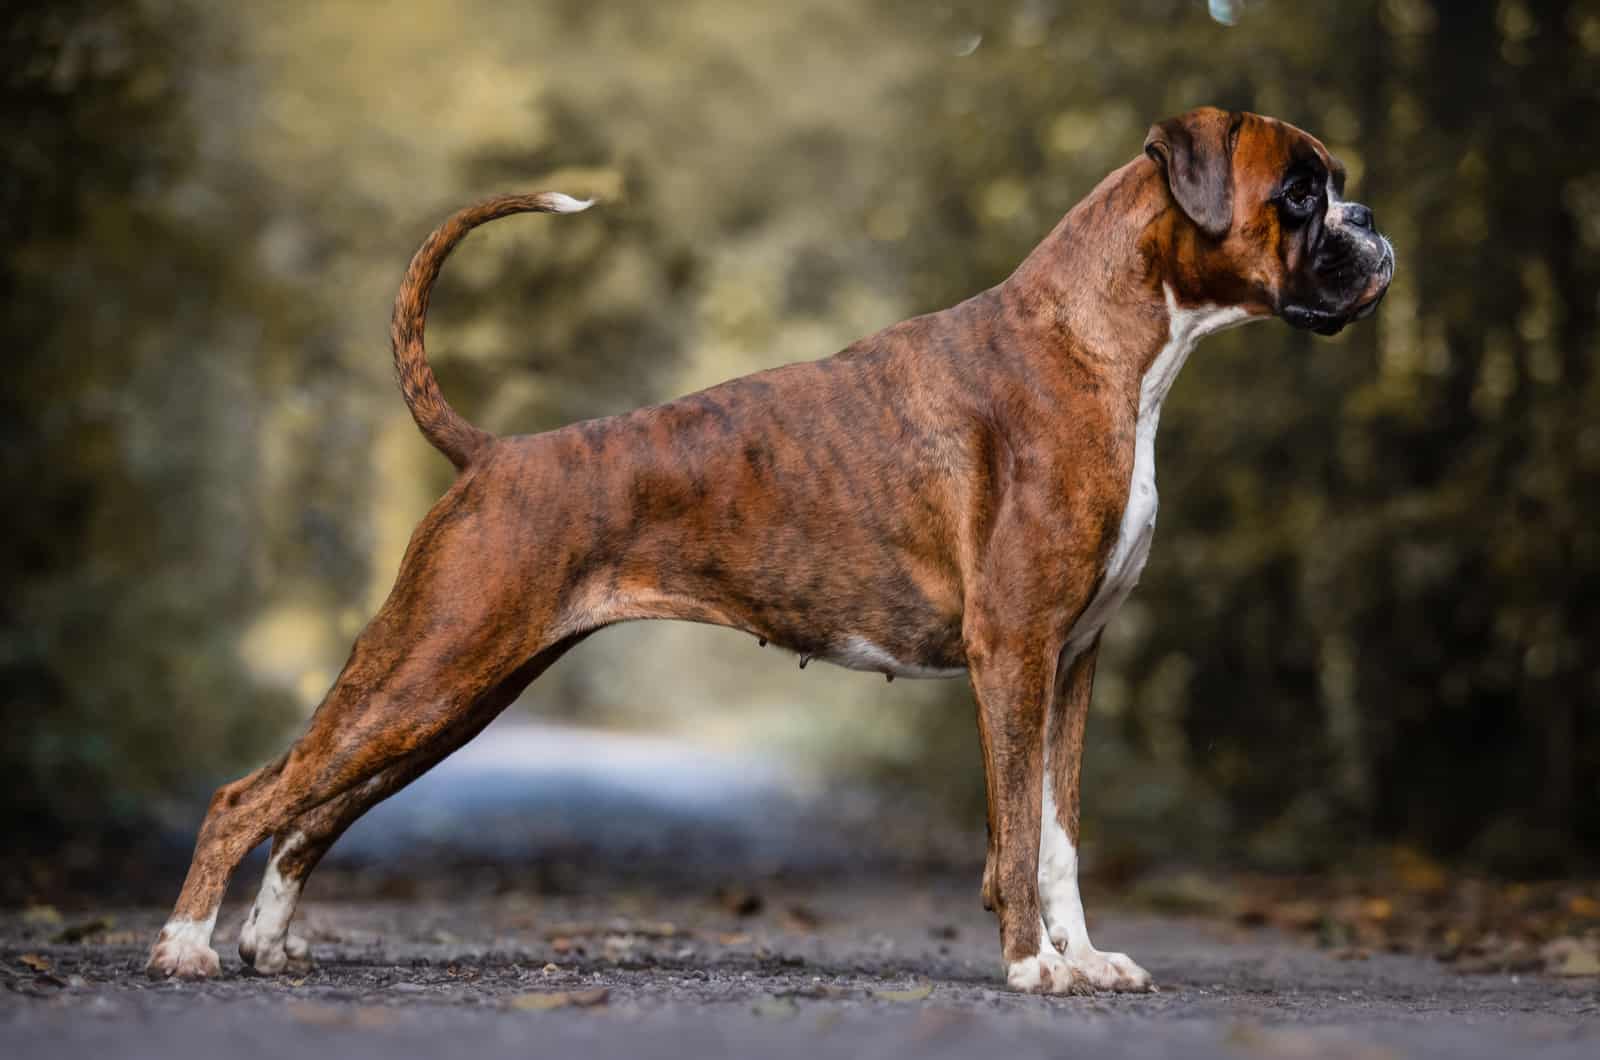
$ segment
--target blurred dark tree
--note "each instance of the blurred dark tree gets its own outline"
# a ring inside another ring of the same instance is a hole
[[[0,381],[0,486],[8,507],[0,529],[0,723],[0,771],[8,778],[0,825],[18,848],[64,835],[95,836],[147,818],[154,797],[180,789],[203,768],[228,768],[251,756],[287,716],[245,676],[232,643],[252,598],[253,573],[234,546],[248,533],[249,492],[229,478],[252,439],[238,420],[241,383],[221,365],[207,310],[230,286],[253,283],[228,253],[229,243],[198,227],[173,225],[160,191],[181,180],[190,152],[180,104],[179,42],[190,29],[175,9],[123,0],[18,0],[6,6],[0,119],[0,323],[10,350]]]
[[[1513,872],[1543,872],[1600,849],[1600,605],[1595,374],[1600,156],[1594,133],[1600,4],[1375,0],[1319,8],[1313,19],[1297,4],[1258,4],[1233,31],[1208,23],[1203,5],[1154,0],[1097,9],[1021,0],[950,7],[947,36],[983,45],[914,89],[943,135],[905,143],[919,170],[942,173],[912,212],[947,222],[913,229],[919,299],[935,305],[997,280],[1099,175],[1137,152],[1147,122],[1204,102],[1273,113],[1321,135],[1359,171],[1358,193],[1399,247],[1400,280],[1377,320],[1330,343],[1260,327],[1214,340],[1192,360],[1163,420],[1160,443],[1161,531],[1143,586],[1108,637],[1087,798],[1093,839],[1171,852],[1174,839],[1279,866],[1328,862],[1371,840],[1401,841]]]
[[[0,379],[0,484],[12,505],[0,532],[0,762],[14,793],[0,809],[9,835],[84,834],[261,758],[321,690],[446,466],[415,438],[385,378],[384,301],[425,228],[466,197],[537,183],[604,197],[607,207],[578,219],[525,219],[475,235],[446,269],[429,338],[445,388],[468,416],[496,430],[534,430],[635,405],[768,363],[822,354],[905,313],[944,307],[1000,279],[1100,177],[1137,154],[1150,122],[1205,102],[1273,113],[1319,134],[1339,153],[1400,252],[1398,280],[1378,317],[1328,341],[1269,324],[1212,339],[1189,364],[1166,409],[1160,441],[1161,531],[1144,583],[1107,635],[1086,785],[1089,838],[1104,847],[1290,865],[1329,863],[1370,842],[1401,842],[1517,872],[1543,871],[1600,851],[1600,586],[1597,282],[1600,278],[1600,0],[1358,0],[1338,5],[1250,4],[1233,30],[1211,23],[1200,0],[956,0],[943,4],[822,0],[758,12],[727,2],[516,5],[474,0],[469,18],[441,5],[380,25],[336,5],[231,8],[176,0],[15,0],[0,18],[7,57],[0,84],[0,318],[14,350]],[[833,736],[833,761],[975,803],[982,791],[967,691],[952,681],[947,700],[904,701],[906,741]]]

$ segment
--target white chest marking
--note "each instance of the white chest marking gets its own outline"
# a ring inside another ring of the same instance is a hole
[[[1201,338],[1254,319],[1245,308],[1208,306],[1191,309],[1179,308],[1171,288],[1163,286],[1169,314],[1169,338],[1142,378],[1136,432],[1135,457],[1128,495],[1118,533],[1097,592],[1075,624],[1067,642],[1068,654],[1062,665],[1089,645],[1136,585],[1147,560],[1155,526],[1158,502],[1155,478],[1154,444],[1162,403],[1192,349]]]

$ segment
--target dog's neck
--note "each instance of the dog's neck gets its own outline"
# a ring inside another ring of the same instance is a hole
[[[1173,255],[1162,252],[1161,241],[1172,238],[1171,203],[1155,165],[1142,156],[1113,172],[1069,212],[998,289],[1012,319],[1048,339],[1039,347],[1092,369],[1097,376],[1111,379],[1137,402],[1150,372],[1161,369],[1163,394],[1191,348],[1203,337],[1253,318],[1243,308],[1182,304],[1182,278],[1164,274]]]

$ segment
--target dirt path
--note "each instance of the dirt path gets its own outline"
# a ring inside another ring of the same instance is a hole
[[[736,896],[666,899],[614,890],[590,899],[511,895],[444,902],[425,899],[310,905],[304,918],[317,964],[304,974],[268,980],[243,975],[231,944],[242,909],[227,909],[219,931],[225,978],[203,984],[147,983],[137,971],[160,916],[154,909],[107,912],[81,943],[48,943],[64,926],[0,916],[0,1030],[11,1056],[304,1056],[382,1057],[487,1056],[1057,1056],[1092,1050],[1095,1056],[1600,1056],[1600,997],[1594,980],[1460,975],[1427,959],[1391,956],[1344,962],[1271,932],[1144,916],[1104,916],[1094,924],[1099,944],[1127,950],[1151,970],[1163,989],[1153,996],[1033,998],[1002,990],[993,925],[965,880],[959,884],[766,891],[756,911]]]

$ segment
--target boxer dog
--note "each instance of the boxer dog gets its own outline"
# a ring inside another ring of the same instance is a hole
[[[1099,952],[1087,935],[1077,882],[1081,751],[1100,634],[1146,564],[1157,510],[1153,447],[1162,401],[1195,343],[1218,330],[1273,316],[1324,335],[1371,314],[1389,285],[1395,256],[1365,206],[1343,200],[1344,168],[1315,137],[1271,117],[1206,108],[1152,126],[1141,155],[1098,184],[1004,282],[952,308],[896,324],[824,360],[767,370],[661,405],[532,436],[498,438],[468,423],[446,403],[424,354],[423,327],[430,291],[448,253],[474,226],[518,212],[571,213],[590,205],[556,193],[504,196],[459,211],[431,235],[411,261],[395,305],[391,340],[402,393],[421,431],[459,474],[412,536],[393,589],[300,738],[283,756],[214,794],[180,895],[147,963],[152,977],[218,975],[210,938],[229,876],[252,847],[273,839],[265,880],[240,934],[240,954],[258,973],[278,972],[308,949],[288,927],[307,875],[357,817],[469,741],[563,653],[598,628],[633,619],[681,619],[736,628],[800,654],[894,677],[971,676],[989,803],[983,898],[998,917],[1005,978],[1017,991],[1148,990],[1151,977],[1123,954]]]

